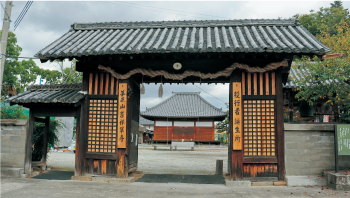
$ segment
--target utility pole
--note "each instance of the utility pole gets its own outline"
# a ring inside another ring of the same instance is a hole
[[[1,57],[0,62],[0,93],[2,89],[3,74],[4,72],[4,67],[6,56],[5,57],[7,44],[8,37],[8,33],[10,24],[10,20],[12,5],[12,1],[7,1],[6,3],[3,26],[1,39],[0,56]]]

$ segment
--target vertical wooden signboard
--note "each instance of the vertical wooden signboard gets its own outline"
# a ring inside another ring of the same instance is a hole
[[[233,82],[233,86],[232,84],[233,90],[232,90],[233,95],[232,99],[234,100],[232,102],[233,106],[232,112],[233,118],[233,130],[232,134],[233,142],[233,150],[242,150],[242,144],[243,140],[242,136],[243,122],[242,124],[243,119],[242,114],[243,114],[242,109],[242,99],[241,86],[241,82]]]
[[[127,83],[119,83],[119,87],[118,102],[119,100],[118,107],[118,137],[117,135],[118,141],[118,148],[126,148],[126,134],[127,112]]]
[[[338,173],[339,171],[338,159],[338,155],[350,155],[350,125],[335,125],[335,136],[334,140],[335,152],[335,172]]]

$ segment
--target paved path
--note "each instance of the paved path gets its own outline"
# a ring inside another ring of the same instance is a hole
[[[82,197],[86,198],[109,197],[126,197],[155,198],[159,197],[163,198],[196,197],[211,198],[218,197],[222,198],[243,197],[251,198],[260,197],[264,198],[277,197],[331,197],[348,197],[344,194],[350,194],[343,191],[335,191],[328,189],[321,190],[321,187],[314,187],[310,188],[300,187],[256,187],[234,188],[229,188],[223,185],[205,184],[157,184],[137,182],[130,184],[122,184],[102,183],[75,181],[44,180],[34,179],[23,179],[1,178],[1,198],[48,198],[46,197],[55,198],[73,198]]]
[[[148,174],[170,174],[193,175],[211,175],[215,174],[216,159],[223,160],[223,171],[226,172],[227,168],[227,147],[211,146],[195,147],[195,151],[190,151],[190,148],[186,149],[180,149],[177,151],[170,151],[169,147],[162,145],[157,150],[153,150],[153,145],[143,145],[139,147],[139,153],[138,170]],[[74,171],[75,155],[73,152],[65,152],[61,153],[57,152],[50,152],[48,155],[48,161],[47,163],[48,167],[55,167],[65,171]]]

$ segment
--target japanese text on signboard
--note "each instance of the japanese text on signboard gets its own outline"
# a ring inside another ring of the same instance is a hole
[[[336,134],[337,132],[337,137],[336,141],[338,145],[338,155],[350,155],[350,125],[337,125],[337,129]]]
[[[233,109],[232,117],[233,125],[232,129],[233,129],[232,133],[233,143],[233,150],[242,150],[242,141],[243,143],[242,134],[242,107],[242,101],[241,86],[241,82],[235,82],[232,87],[233,87],[232,103]]]
[[[118,137],[117,135],[118,141],[118,148],[126,148],[126,135],[127,111],[127,83],[119,83],[119,88],[118,101],[119,99],[118,108]]]

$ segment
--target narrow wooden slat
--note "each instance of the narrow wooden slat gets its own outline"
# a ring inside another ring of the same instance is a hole
[[[89,78],[89,95],[93,94],[92,93],[93,85],[93,73],[90,73]]]
[[[266,92],[266,96],[267,95],[271,94],[269,92],[269,75],[267,71],[265,74],[266,85],[265,83]]]
[[[245,74],[246,73],[242,72],[242,95],[245,95]]]
[[[259,79],[260,83],[259,81],[260,85],[259,83],[260,87],[260,95],[264,95],[263,92],[263,73],[258,74],[260,75]]]
[[[114,95],[114,78],[115,77],[111,76],[111,88],[110,95]]]
[[[109,75],[111,74],[107,73],[106,72],[106,76],[105,89],[105,95],[109,95]]]
[[[247,73],[247,78],[248,84],[247,82],[248,91],[248,95],[251,95],[251,73]]]
[[[272,95],[276,95],[275,79],[275,72],[272,72],[271,75],[271,79],[272,91]]]
[[[116,93],[114,94],[118,95],[119,91],[118,86],[119,81],[118,83],[118,79],[117,78],[116,85]]]
[[[103,81],[104,81],[103,77],[103,73],[100,73],[100,95],[103,95]]]
[[[254,82],[253,81],[254,84],[254,95],[257,95],[257,73],[254,73],[254,80],[253,78]]]
[[[98,87],[98,73],[96,73],[95,76],[95,84],[94,89],[95,87],[94,91],[94,95],[97,95]]]

